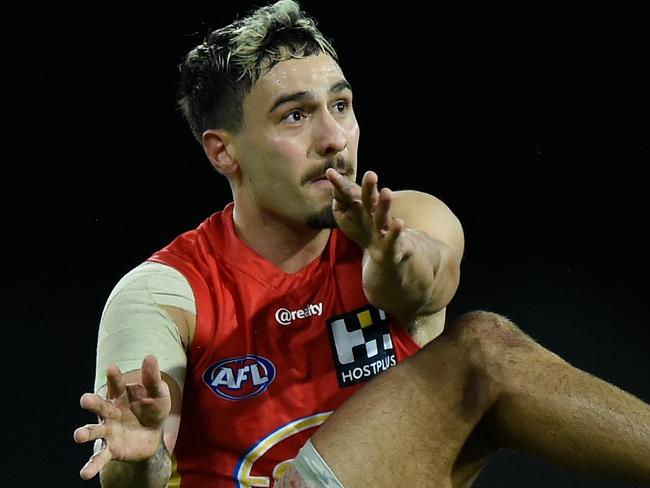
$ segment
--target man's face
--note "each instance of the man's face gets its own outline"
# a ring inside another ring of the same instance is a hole
[[[330,212],[332,186],[324,177],[325,170],[332,166],[354,181],[359,135],[359,129],[352,107],[352,92],[338,64],[327,54],[282,61],[258,79],[243,102],[243,127],[234,138],[233,143],[242,178],[238,190],[241,201],[254,206],[263,214],[274,219],[281,219],[290,225],[309,223]]]

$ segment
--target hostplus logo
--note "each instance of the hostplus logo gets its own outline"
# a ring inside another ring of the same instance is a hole
[[[371,306],[367,306],[361,309],[328,320],[328,326],[339,385],[345,387],[368,380],[389,368],[397,364],[397,361],[390,333],[388,320],[384,311]]]
[[[317,316],[321,316],[323,312],[323,306],[322,302],[315,304],[310,304],[305,308],[297,310],[290,310],[286,308],[281,308],[276,311],[275,316],[276,321],[281,325],[286,326],[299,319],[304,319],[315,315]]]

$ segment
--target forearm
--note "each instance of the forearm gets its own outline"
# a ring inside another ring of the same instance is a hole
[[[421,314],[430,314],[445,307],[455,292],[458,285],[459,275],[459,266],[452,252],[445,244],[433,239],[424,233],[413,229],[405,229],[398,238],[397,252],[392,259],[381,262],[372,258],[367,251],[364,256],[363,269],[363,280],[364,290],[370,303],[396,316],[406,323]],[[405,254],[402,250],[408,248],[412,251]]]
[[[100,478],[102,487],[107,488],[119,487],[120,488],[162,488],[166,487],[170,477],[172,464],[170,454],[161,441],[160,446],[154,455],[146,460],[138,462],[132,462],[112,461],[108,463],[100,473]]]

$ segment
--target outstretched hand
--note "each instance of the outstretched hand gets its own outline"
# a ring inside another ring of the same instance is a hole
[[[168,385],[162,379],[157,359],[153,355],[149,355],[142,361],[141,376],[141,383],[132,383],[126,384],[124,376],[116,365],[109,366],[107,370],[107,391],[106,400],[97,394],[85,393],[81,398],[80,403],[83,408],[98,415],[100,422],[96,424],[89,424],[75,430],[74,439],[78,444],[102,439],[102,448],[95,453],[81,470],[80,474],[83,479],[93,478],[110,460],[129,461],[135,462],[146,460],[155,454],[161,445],[163,423],[171,409],[171,399]]]
[[[371,258],[378,264],[396,264],[404,258],[412,255],[413,249],[408,240],[397,241],[404,229],[404,223],[401,219],[392,217],[391,210],[393,196],[391,190],[387,188],[379,190],[377,185],[378,179],[377,174],[372,171],[367,171],[362,178],[361,186],[341,175],[333,169],[327,169],[326,176],[333,186],[333,213],[338,226],[347,236],[369,252]]]

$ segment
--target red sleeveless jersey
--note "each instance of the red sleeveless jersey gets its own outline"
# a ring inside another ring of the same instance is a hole
[[[194,230],[183,234],[149,259],[174,267],[186,277],[194,293],[196,305],[196,331],[189,353],[183,400],[182,420],[174,453],[176,470],[169,485],[183,488],[231,487],[269,487],[282,475],[299,449],[332,412],[368,380],[420,349],[395,318],[368,304],[361,285],[361,249],[338,229],[333,230],[324,252],[302,270],[289,275],[260,256],[236,236],[233,220],[233,203],[215,213]]]

